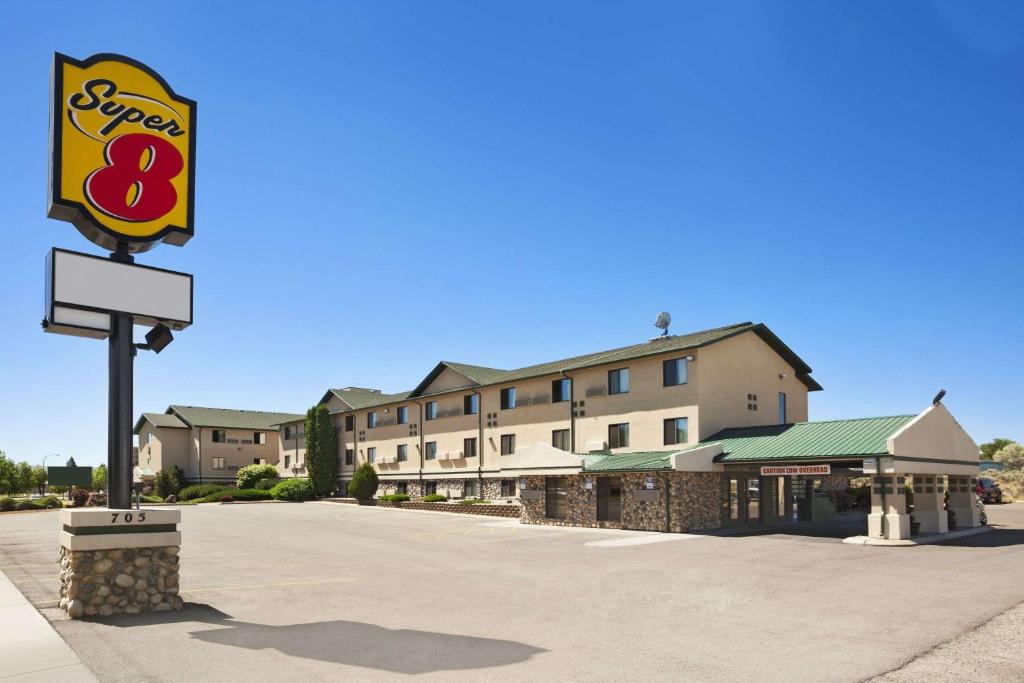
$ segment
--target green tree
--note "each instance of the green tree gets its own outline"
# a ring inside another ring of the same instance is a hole
[[[253,489],[260,480],[278,478],[278,472],[276,466],[267,464],[255,464],[245,466],[239,469],[236,476],[236,487],[239,489]]]
[[[352,479],[348,487],[348,494],[358,500],[363,501],[370,500],[376,492],[379,484],[378,477],[373,465],[367,462],[363,462],[355,471]]]
[[[105,465],[102,464],[92,469],[92,491],[105,491],[107,484],[107,469]]]
[[[44,494],[47,481],[47,471],[42,465],[37,465],[32,468],[32,486],[36,489],[39,494]]]
[[[164,469],[157,472],[154,478],[154,491],[160,498],[165,499],[169,496],[178,494],[178,490],[174,487],[174,479],[171,473],[168,469]]]
[[[316,425],[316,406],[307,410],[304,426],[305,438],[305,461],[307,472],[310,472],[311,463],[316,461],[318,453],[318,449]]]
[[[1024,446],[1016,442],[1012,442],[1006,445],[994,454],[993,459],[997,462],[1003,463],[1005,470],[1011,471],[1024,469]]]
[[[0,450],[0,493],[7,494],[15,492],[18,482],[18,478],[17,467],[13,461],[9,460],[4,452]]]
[[[170,469],[170,476],[174,495],[177,495],[179,491],[189,485],[185,472],[179,465],[172,465]]]
[[[31,491],[33,487],[34,481],[32,466],[23,461],[17,464],[17,479],[16,492],[23,492]]]
[[[979,446],[979,456],[981,460],[994,460],[994,454],[1006,446],[1014,443],[1013,440],[1005,438],[996,438],[991,441],[983,444]]]
[[[310,432],[307,431],[307,453],[306,457],[308,474],[316,496],[322,496],[330,493],[336,488],[338,473],[337,434],[336,428],[326,405],[321,404],[315,408],[314,419],[314,457],[310,459],[309,442]]]

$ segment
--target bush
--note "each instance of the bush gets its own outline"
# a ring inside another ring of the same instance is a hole
[[[72,507],[81,507],[85,506],[89,499],[89,492],[80,488],[74,488],[70,495],[72,503]]]
[[[239,489],[250,489],[255,488],[257,483],[262,479],[277,478],[278,472],[276,466],[265,464],[254,464],[240,468],[237,473],[236,478],[236,487]]]
[[[365,462],[357,468],[348,487],[348,495],[362,501],[370,500],[376,492],[378,487],[378,476],[372,464]]]
[[[201,499],[203,503],[245,501],[266,500],[272,499],[271,492],[254,489],[232,489],[228,492],[216,492]]]
[[[21,511],[42,509],[44,507],[31,500],[22,500],[17,506],[17,510]]]
[[[16,505],[15,501],[11,497],[7,496],[0,496],[0,511],[11,511],[15,509]]]
[[[274,486],[270,493],[274,499],[290,501],[295,502],[309,500],[313,498],[313,491],[311,483],[306,479],[295,479],[287,479]]]
[[[424,502],[445,502],[448,500],[446,495],[441,494],[435,494],[437,493],[424,496],[421,500]]]
[[[1005,500],[1019,501],[1024,500],[1024,470],[1005,470],[997,472],[991,470],[985,472],[984,477],[992,480],[999,486],[1003,493]]]
[[[392,494],[380,496],[379,495],[378,500],[390,502],[404,502],[410,500],[410,496],[407,494],[396,493],[398,494]]]
[[[63,507],[62,503],[57,497],[53,496],[49,496],[42,498],[37,501],[42,507],[52,509],[58,509]]]
[[[94,492],[89,495],[87,502],[87,506],[94,507],[101,507],[107,505],[107,495],[102,492]]]
[[[214,493],[220,493],[229,490],[230,487],[218,484],[201,484],[189,486],[182,489],[177,494],[178,499],[184,501],[204,498]]]
[[[264,490],[268,491],[272,489],[279,483],[283,480],[275,476],[274,478],[267,478],[259,480],[254,487],[259,490]]]

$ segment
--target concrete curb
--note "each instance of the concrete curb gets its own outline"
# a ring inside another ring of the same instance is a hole
[[[993,530],[991,526],[982,526],[973,528],[953,531],[942,534],[936,534],[921,536],[911,539],[893,540],[869,537],[860,535],[842,539],[844,544],[868,546],[889,547],[911,547],[939,543],[988,532]]]
[[[47,620],[31,604],[21,593],[4,573],[0,571],[0,625],[5,635],[0,645],[0,679],[73,682],[96,682],[96,678]]]

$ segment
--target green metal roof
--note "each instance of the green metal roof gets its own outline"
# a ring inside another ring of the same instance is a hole
[[[584,460],[582,472],[634,472],[664,470],[671,469],[671,455],[679,450],[669,451],[639,452],[611,454],[600,454],[592,453],[580,454]]]
[[[173,428],[188,428],[188,426],[175,415],[158,413],[142,413],[135,424],[133,432],[137,435],[141,429],[144,422],[149,421],[154,427]]]
[[[700,445],[720,443],[724,452],[716,457],[716,461],[726,463],[772,460],[792,460],[822,458],[855,457],[888,454],[886,440],[916,416],[915,415],[895,416],[812,422],[755,427],[727,428],[715,434]]]
[[[297,414],[228,409],[175,405],[171,405],[167,410],[168,415],[172,414],[177,416],[188,425],[194,427],[214,427],[230,429],[247,429],[277,431],[279,423],[288,422],[305,416]]]

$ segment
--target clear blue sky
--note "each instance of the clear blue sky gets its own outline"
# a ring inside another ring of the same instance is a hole
[[[196,237],[183,248],[160,246],[138,261],[196,274],[196,321],[160,357],[142,353],[136,363],[135,411],[162,411],[170,403],[300,412],[331,386],[358,385],[394,391],[412,388],[439,359],[514,367],[641,341],[655,334],[653,315],[668,309],[675,333],[749,320],[764,321],[811,365],[825,390],[811,396],[811,419],[917,412],[943,387],[948,405],[978,443],[999,435],[1024,439],[1024,321],[1024,2],[391,3],[365,2],[10,3],[0,25],[3,147],[0,181],[4,244],[0,265],[0,450],[36,463],[48,452],[94,464],[106,459],[106,343],[41,333],[44,255],[52,245],[98,253],[71,225],[46,219],[48,80],[53,50],[79,57],[116,51],[146,62],[199,104]]]

